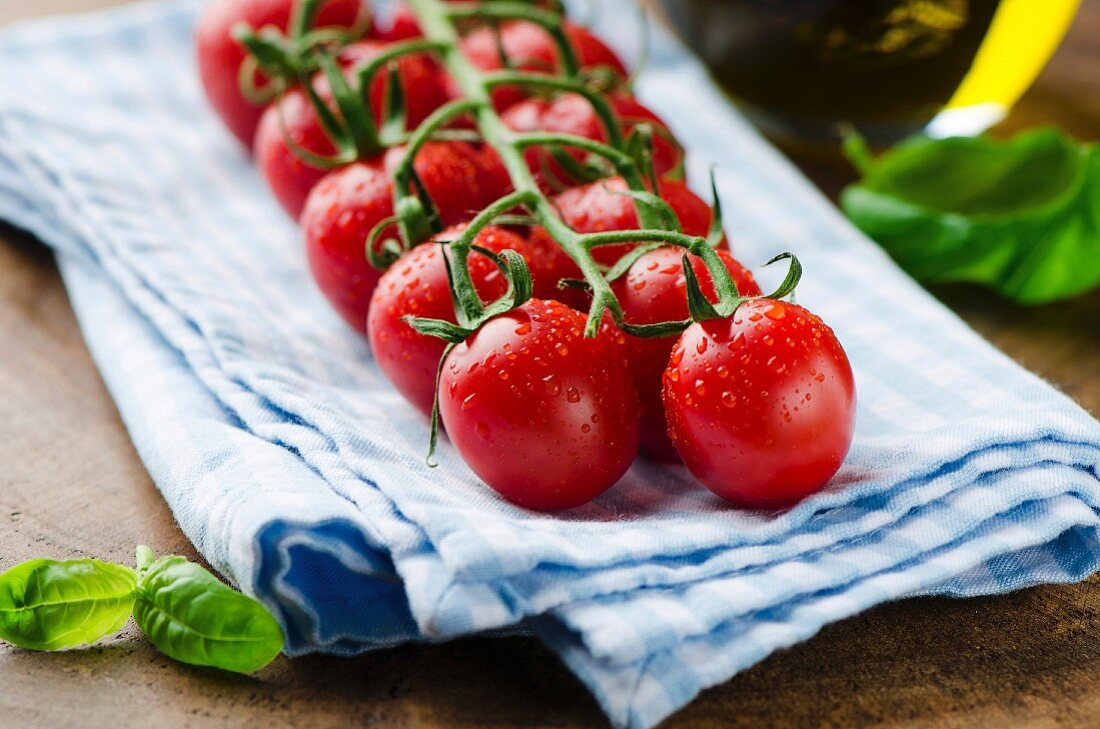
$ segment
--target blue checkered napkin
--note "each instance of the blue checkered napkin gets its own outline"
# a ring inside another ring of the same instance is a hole
[[[921,593],[981,594],[1079,578],[1099,568],[1100,425],[1063,396],[1007,360],[905,277],[742,121],[687,52],[656,30],[651,65],[638,91],[689,145],[692,181],[702,190],[707,166],[714,161],[738,258],[750,263],[793,249],[807,266],[798,299],[834,325],[855,367],[860,404],[853,452],[829,489],[785,513],[732,510],[695,484],[684,470],[639,462],[614,490],[587,506],[555,517],[515,509],[481,486],[445,442],[435,470],[424,465],[427,424],[384,383],[366,346],[326,307],[307,274],[297,230],[272,202],[250,163],[207,110],[195,79],[188,33],[197,3],[179,0],[12,29],[0,36],[0,217],[29,230],[56,248],[85,335],[144,461],[186,533],[217,568],[274,609],[287,629],[289,651],[349,653],[410,640],[437,640],[480,631],[532,627],[593,690],[617,726],[649,727],[707,687],[833,621],[885,600]],[[628,0],[604,0],[605,35],[632,56]]]

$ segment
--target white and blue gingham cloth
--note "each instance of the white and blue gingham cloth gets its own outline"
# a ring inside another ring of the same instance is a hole
[[[807,272],[797,298],[834,326],[855,367],[859,398],[857,434],[848,460],[830,487],[783,514],[729,509],[682,470],[639,462],[617,487],[590,505],[555,517],[519,510],[480,485],[444,440],[436,470],[425,467],[426,421],[387,387],[364,344],[326,306],[307,272],[298,231],[276,206],[249,161],[207,109],[195,78],[189,33],[198,3],[177,0],[9,29],[0,36],[0,216],[54,246],[87,340],[148,468],[185,532],[213,565],[272,608],[286,627],[290,653],[352,651],[519,626],[535,630],[591,688],[616,726],[650,727],[706,688],[838,619],[887,600],[918,594],[976,595],[1079,579],[1100,568],[1100,424],[1051,387],[1007,360],[907,278],[744,123],[686,51],[658,28],[639,93],[689,145],[693,181],[704,190],[707,165],[717,163],[727,222],[739,259],[757,263],[784,249],[798,253]],[[635,13],[627,0],[604,0],[597,28],[630,57],[635,32],[620,25]]]

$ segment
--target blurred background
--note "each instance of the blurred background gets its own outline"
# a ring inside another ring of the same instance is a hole
[[[658,0],[669,21],[704,59],[757,125],[786,145],[808,147],[835,142],[837,121],[850,122],[874,143],[892,143],[932,122],[934,130],[941,135],[978,133],[1002,119],[1041,71],[1071,25],[1080,0]]]

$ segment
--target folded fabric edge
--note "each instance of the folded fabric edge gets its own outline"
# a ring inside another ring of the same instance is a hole
[[[974,539],[1027,510],[1058,502],[1062,516],[1073,513],[1081,524],[1092,523],[1100,509],[1100,495],[1088,491],[1091,477],[1059,464],[1033,469],[1028,479],[1046,481],[1050,486],[1041,497],[1031,498],[1026,484],[1012,485],[1009,474],[957,496],[958,505],[940,504],[887,532],[815,554],[796,558],[743,574],[733,574],[676,587],[643,588],[627,594],[581,601],[554,611],[554,615],[577,635],[593,657],[608,665],[623,665],[640,660],[644,654],[673,649],[675,644],[718,630],[720,626],[828,590],[833,590],[897,570]],[[945,522],[958,523],[958,529],[948,532],[939,526]],[[974,506],[982,507],[971,515],[966,512]],[[1040,542],[1045,535],[1037,534],[1033,538]]]
[[[977,540],[943,550],[933,557],[835,590],[827,591],[722,626],[708,635],[685,641],[673,649],[654,653],[629,666],[613,666],[594,659],[575,632],[551,615],[540,617],[532,623],[537,633],[588,686],[616,727],[648,729],[691,701],[701,690],[721,683],[779,650],[809,639],[824,626],[890,600],[925,594],[990,595],[1036,585],[1079,581],[1100,568],[1100,518],[1084,525],[1058,511],[1073,512],[1079,503],[1067,506],[1057,503],[1035,504],[1029,517],[1039,528],[1022,530],[1019,523],[994,524],[991,531]],[[1032,565],[1036,572],[1005,573],[1004,565]],[[1035,541],[1034,535],[1052,532],[1058,536]]]

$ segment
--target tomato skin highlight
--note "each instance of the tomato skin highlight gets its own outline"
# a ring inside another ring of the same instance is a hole
[[[305,91],[297,87],[289,91],[277,102],[264,111],[255,135],[253,155],[274,196],[290,216],[297,219],[308,194],[327,171],[300,158],[285,141],[283,130],[301,148],[321,156],[331,156],[337,151],[321,124]],[[408,128],[412,129],[449,98],[443,82],[443,73],[432,59],[424,54],[401,57],[397,63],[399,77],[404,87],[415,91],[407,94]],[[342,51],[339,61],[348,78],[387,48],[387,44],[373,41],[361,41],[350,45]],[[374,79],[369,90],[369,101],[378,122],[382,112],[382,102],[389,79],[383,70]],[[335,110],[335,106],[327,80],[320,74],[314,76],[313,85],[319,96]]]
[[[612,290],[621,304],[626,322],[633,324],[649,324],[687,319],[689,315],[687,303],[687,287],[682,264],[683,249],[667,246],[645,254],[628,269],[626,274],[612,283]],[[648,456],[666,462],[678,462],[680,458],[668,437],[664,406],[661,399],[662,379],[677,337],[642,338],[623,334],[625,352],[643,408],[641,431],[641,446]],[[745,268],[726,251],[717,251],[718,255],[725,265],[742,296],[758,296],[762,293],[751,272]],[[702,291],[709,301],[716,303],[717,297],[710,274],[701,258],[689,256],[691,264]],[[618,330],[610,316],[605,314],[603,328]]]
[[[367,38],[387,42],[415,39],[421,37],[422,33],[416,16],[408,5],[402,2],[392,4],[389,22],[383,27],[374,22],[367,34]]]
[[[227,128],[247,147],[251,147],[254,134],[264,109],[251,103],[242,96],[238,83],[239,69],[246,56],[245,48],[231,36],[232,29],[239,23],[244,23],[256,29],[266,26],[274,26],[286,32],[294,0],[211,0],[203,8],[195,29],[196,58],[201,82],[208,100]],[[339,27],[350,28],[355,25],[361,6],[360,0],[330,0],[323,4],[318,14],[314,27]]]
[[[491,320],[446,356],[439,391],[440,416],[450,440],[473,471],[505,499],[524,508],[549,511],[581,506],[607,490],[625,473],[637,453],[639,408],[625,362],[615,346],[603,338],[584,339],[584,315],[558,302],[532,299],[521,307]]]
[[[426,415],[430,415],[434,399],[436,372],[446,344],[442,339],[418,333],[402,318],[409,315],[457,322],[444,258],[438,240],[454,240],[466,226],[459,225],[444,231],[434,240],[422,244],[407,252],[384,273],[375,289],[367,318],[367,329],[373,353],[380,368],[391,384],[411,403]],[[472,281],[483,302],[495,300],[506,292],[507,282],[497,265],[490,258],[472,251],[467,260]],[[477,233],[474,244],[497,253],[508,248],[521,254],[532,270],[533,281],[537,282],[539,274],[533,262],[529,244],[524,238],[500,227],[490,226]]]
[[[737,505],[756,508],[785,507],[822,488],[840,467],[852,441],[855,417],[855,388],[849,360],[834,333],[820,318],[800,306],[783,301],[756,299],[742,304],[731,319],[694,323],[680,336],[663,377],[663,396],[671,440],[691,473],[710,490]]]

